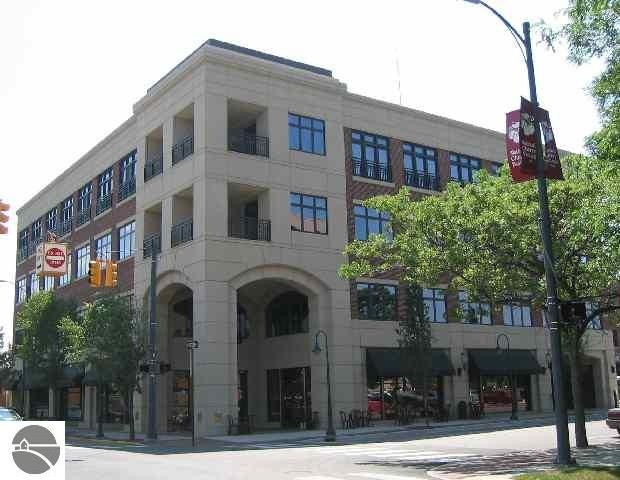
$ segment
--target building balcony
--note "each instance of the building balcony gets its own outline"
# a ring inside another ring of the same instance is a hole
[[[163,158],[158,158],[146,163],[144,167],[144,180],[145,182],[158,175],[162,173],[163,169]]]
[[[440,190],[439,179],[438,177],[425,172],[415,170],[405,169],[404,172],[404,183],[409,186],[422,189],[438,191]]]
[[[96,216],[99,215],[112,207],[112,196],[111,192],[110,194],[97,198],[96,205]]]
[[[174,247],[190,241],[193,239],[193,220],[189,219],[176,224],[171,227],[171,246]]]
[[[241,131],[239,132],[229,132],[228,143],[228,150],[251,155],[269,157],[269,138],[267,137],[250,134]]]
[[[90,221],[91,217],[91,210],[90,206],[88,207],[83,209],[79,211],[78,212],[76,224],[78,226],[82,225]]]
[[[73,228],[73,220],[74,219],[70,218],[63,221],[59,224],[58,230],[58,234],[59,236],[63,236],[71,232]]]
[[[161,233],[154,233],[148,235],[144,237],[143,246],[143,258],[150,258],[153,254],[157,254],[161,253]]]
[[[193,136],[187,136],[172,147],[172,165],[176,164],[193,153],[194,149]]]
[[[118,193],[118,200],[119,202],[129,197],[134,194],[135,194],[136,190],[136,182],[135,178],[131,178],[124,183],[120,185]]]
[[[353,167],[353,175],[385,182],[392,182],[392,171],[390,165],[385,165],[374,162],[364,161],[366,160],[352,159]]]
[[[250,217],[243,217],[239,218],[231,218],[229,221],[229,237],[253,240],[271,241],[271,224],[270,220],[261,219]]]

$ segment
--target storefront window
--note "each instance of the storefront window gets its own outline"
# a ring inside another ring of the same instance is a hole
[[[473,396],[477,398],[482,404],[484,413],[510,413],[512,410],[512,390],[509,376],[481,376],[479,380],[479,386],[476,384],[469,386]],[[516,377],[518,392],[518,410],[521,411],[531,410],[531,400],[530,375],[519,375]]]
[[[368,411],[373,419],[393,419],[399,406],[408,406],[419,415],[423,415],[424,406],[422,389],[406,377],[379,377],[369,384],[367,393]],[[443,377],[437,376],[431,379],[428,392],[428,412],[431,417],[435,416],[444,405],[443,386]]]
[[[190,378],[188,370],[176,370],[173,374],[173,402],[170,420],[172,424],[171,427],[175,430],[182,430],[191,427],[190,388]]]

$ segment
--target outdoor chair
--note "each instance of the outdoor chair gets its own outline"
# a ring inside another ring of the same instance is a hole
[[[343,411],[339,411],[340,416],[342,429],[347,429],[351,428],[350,417]]]

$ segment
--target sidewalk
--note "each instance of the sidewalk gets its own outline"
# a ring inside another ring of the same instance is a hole
[[[104,431],[104,439],[96,439],[96,431],[82,428],[66,428],[65,433],[66,438],[78,438],[94,440],[110,441],[119,441],[129,443],[144,443],[146,440],[146,434],[136,432],[134,441],[129,441],[129,432],[116,430],[110,431]],[[158,441],[166,442],[169,441],[191,440],[191,434],[187,433],[166,433],[162,434],[158,434]]]

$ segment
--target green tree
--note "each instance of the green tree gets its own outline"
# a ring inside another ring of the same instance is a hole
[[[15,369],[15,359],[14,350],[10,344],[6,350],[4,348],[5,343],[4,340],[4,331],[0,326],[0,388],[6,388],[14,382],[17,378],[17,372]]]
[[[407,373],[412,384],[422,392],[422,406],[427,426],[429,422],[428,395],[432,373],[432,338],[430,325],[422,298],[422,292],[420,287],[416,285],[407,285],[407,297],[408,309],[407,314],[399,318],[399,325],[396,331],[398,335],[397,341],[401,351],[401,357]]]
[[[23,304],[16,317],[16,327],[20,332],[21,341],[16,346],[16,355],[24,361],[24,380],[27,381],[35,372],[42,375],[44,382],[55,391],[54,412],[50,412],[51,416],[59,417],[60,399],[60,390],[55,387],[61,377],[63,368],[68,362],[68,345],[61,331],[62,322],[75,318],[76,310],[73,302],[60,299],[52,292],[40,292],[29,299]]]
[[[80,321],[67,321],[61,326],[70,346],[70,358],[87,366],[93,371],[97,380],[98,404],[98,435],[103,437],[103,411],[105,386],[115,386],[120,390],[127,406],[130,425],[130,440],[135,438],[133,403],[133,393],[139,389],[139,362],[145,358],[145,338],[142,318],[129,299],[115,296],[104,296],[87,305],[84,315]]]
[[[464,187],[452,182],[442,194],[414,202],[406,188],[392,196],[382,196],[367,200],[365,205],[390,213],[395,236],[392,242],[378,235],[365,242],[353,241],[345,250],[350,261],[341,266],[341,274],[347,278],[373,275],[380,272],[396,270],[404,281],[414,284],[431,285],[448,282],[451,290],[466,289],[472,300],[483,300],[501,304],[525,301],[544,309],[546,297],[542,248],[539,234],[536,182],[513,184],[505,168],[498,178],[483,171],[479,172],[477,182]],[[571,156],[563,161],[565,180],[549,183],[549,196],[552,222],[552,244],[556,261],[555,272],[561,301],[591,301],[597,305],[585,321],[565,325],[569,358],[573,370],[578,374],[581,370],[579,350],[589,323],[595,315],[619,308],[615,292],[620,270],[620,177],[608,162],[582,156]],[[577,446],[588,446],[580,383],[573,380],[572,386],[575,403]]]
[[[569,60],[579,65],[586,63],[594,59],[601,59],[604,63],[602,73],[593,80],[590,89],[591,93],[597,104],[601,119],[602,128],[588,139],[587,143],[591,153],[602,159],[618,164],[620,157],[620,0],[569,0],[567,8],[562,11],[566,21],[560,28],[554,29],[543,23],[542,33],[543,39],[552,46],[560,40],[565,40],[568,47]]]

